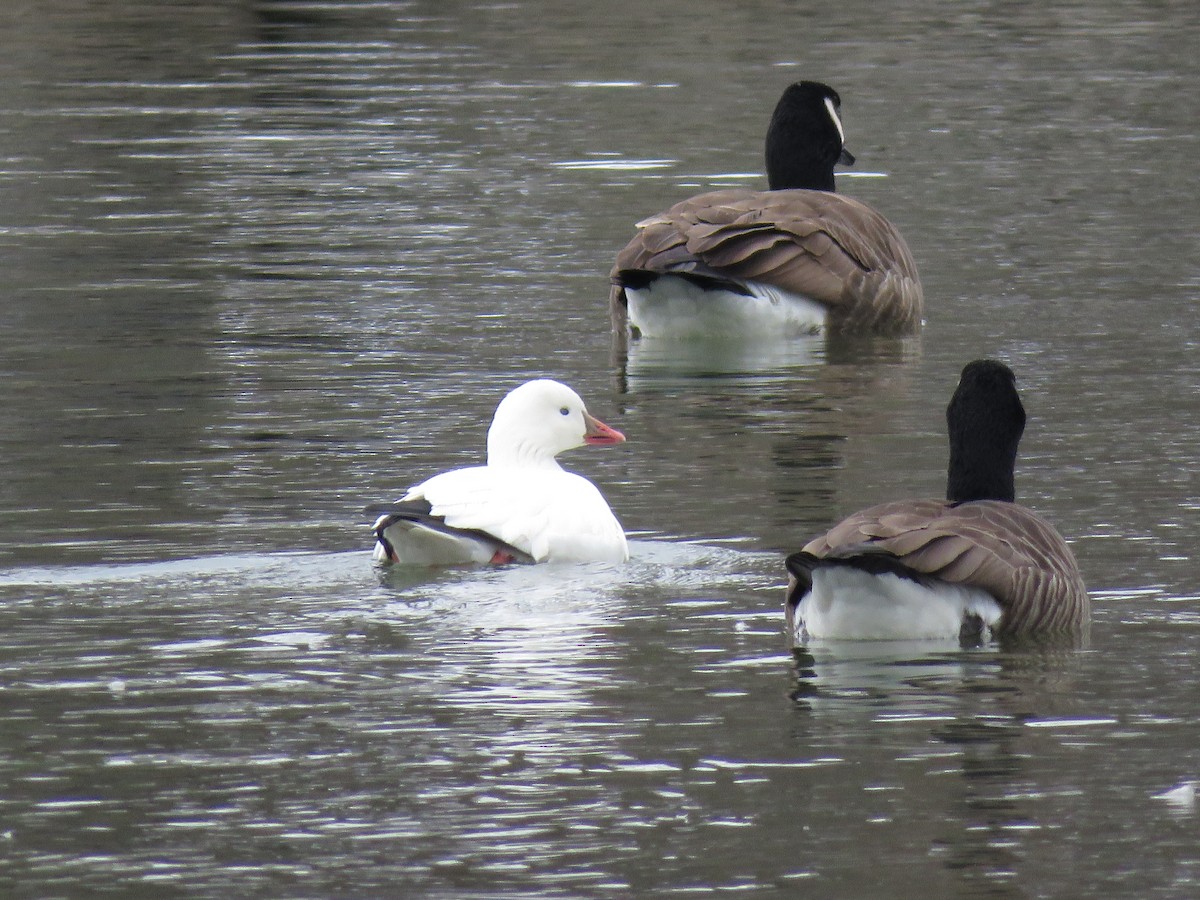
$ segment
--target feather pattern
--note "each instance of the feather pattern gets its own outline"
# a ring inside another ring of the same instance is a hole
[[[432,504],[423,498],[368,506],[364,512],[378,516],[372,528],[377,538],[376,558],[381,562],[402,562],[427,565],[460,563],[493,564],[512,562],[533,563],[538,560],[525,551],[480,528],[457,527],[448,523],[444,517],[434,513]]]
[[[907,333],[919,328],[924,298],[912,253],[898,231],[882,215],[859,201],[835,193],[800,190],[769,191],[725,190],[692,197],[638,223],[638,233],[618,255],[611,274],[613,307],[623,317],[628,303],[624,287],[637,271],[666,275],[715,275],[738,283],[761,282],[820,303],[828,309],[827,329],[840,332]]]

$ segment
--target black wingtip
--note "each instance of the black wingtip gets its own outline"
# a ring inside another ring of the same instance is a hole
[[[807,580],[811,584],[811,574],[813,569],[818,563],[820,559],[812,554],[804,551],[798,551],[789,555],[785,561],[786,570],[795,578]]]
[[[789,582],[785,606],[787,607],[790,616],[792,609],[798,604],[800,600],[812,590],[812,571],[819,559],[808,552],[799,551],[789,555],[785,561],[785,566],[789,574]]]
[[[645,289],[649,284],[664,276],[676,277],[687,281],[704,291],[722,291],[745,296],[752,296],[752,293],[744,282],[709,271],[701,271],[698,263],[689,263],[689,268],[666,268],[660,271],[645,269],[621,269],[613,280],[623,288],[635,290]]]
[[[855,568],[872,575],[891,574],[927,587],[933,580],[929,576],[906,565],[890,552],[868,543],[835,549],[825,556],[818,557],[802,551],[794,554],[787,559],[788,570],[795,577],[801,577],[800,573],[811,582],[812,571],[819,566],[838,566]]]
[[[371,504],[363,508],[363,513],[372,516],[395,516],[401,518],[413,519],[431,515],[432,505],[426,500],[412,500],[399,502]]]
[[[398,522],[404,521],[416,523],[424,527],[451,535],[458,535],[489,544],[494,551],[493,564],[517,563],[522,564],[532,564],[537,561],[531,554],[502,540],[487,532],[479,529],[459,528],[447,525],[441,517],[432,514],[432,506],[427,500],[419,499],[387,504],[371,504],[364,508],[364,513],[376,517],[373,533],[391,561],[398,561],[398,556],[393,545],[385,535],[386,530]]]

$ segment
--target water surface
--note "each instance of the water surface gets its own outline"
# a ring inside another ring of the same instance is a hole
[[[632,896],[809,891],[818,896],[1194,896],[1200,876],[1193,785],[1200,777],[1196,720],[1200,437],[1194,305],[1199,290],[1196,18],[1190,4],[1029,6],[907,3],[885,17],[865,3],[821,11],[757,1],[698,15],[694,4],[487,4],[465,9],[382,2],[70,5],[3,13],[0,245],[6,276],[0,312],[0,736],[0,892],[14,895],[263,896]],[[606,271],[637,220],[699,189],[760,183],[762,131],[781,86],[803,76],[837,86],[856,166],[838,187],[877,206],[908,236],[927,291],[927,327],[909,341],[801,341],[764,350],[643,344],[615,362],[608,334]],[[1016,369],[1029,413],[1017,491],[1070,539],[1093,594],[1096,621],[1085,643],[974,649],[918,645],[817,646],[789,655],[781,633],[782,556],[837,517],[876,500],[941,492],[946,459],[942,412],[963,362],[998,355]],[[536,374],[568,380],[629,443],[571,453],[567,464],[599,482],[634,539],[630,565],[376,574],[361,509],[442,468],[478,461],[491,411],[505,390]]]

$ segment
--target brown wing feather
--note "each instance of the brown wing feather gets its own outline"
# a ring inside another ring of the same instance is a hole
[[[1000,633],[1023,633],[1053,629],[1082,627],[1089,617],[1089,602],[1083,580],[1070,548],[1052,526],[1026,507],[999,501],[979,501],[954,505],[939,500],[914,500],[884,504],[857,512],[802,548],[816,557],[848,556],[868,545],[874,550],[888,553],[913,571],[953,583],[981,588],[996,598],[1004,611],[996,630]]]
[[[827,305],[831,330],[909,332],[919,327],[924,299],[915,265],[906,243],[890,222],[866,204],[836,193],[801,190],[766,191],[724,190],[695,196],[638,223],[638,233],[618,255],[612,273],[614,314],[623,313],[625,299],[619,276],[623,270],[667,271],[697,267],[741,280],[759,280]]]

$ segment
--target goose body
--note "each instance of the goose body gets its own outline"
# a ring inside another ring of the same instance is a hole
[[[1010,369],[986,359],[966,366],[947,413],[952,446],[947,499],[904,500],[881,504],[852,515],[787,558],[789,585],[786,605],[789,635],[797,645],[809,639],[952,639],[975,641],[997,636],[1080,630],[1089,622],[1090,606],[1082,577],[1069,546],[1047,521],[1014,501],[1013,468],[1025,417]]]
[[[890,222],[868,205],[834,192],[834,165],[855,162],[845,147],[837,93],[824,84],[802,82],[789,86],[776,107],[767,136],[768,191],[722,190],[691,197],[637,223],[637,234],[618,255],[611,273],[610,309],[615,330],[653,337],[689,337],[711,335],[781,335],[830,331],[853,333],[910,333],[920,327],[924,295],[908,244]]]
[[[555,458],[559,453],[585,444],[606,445],[624,442],[625,436],[591,416],[575,391],[557,382],[539,378],[515,389],[500,402],[488,434],[487,464],[444,472],[414,486],[398,502],[367,507],[377,518],[372,528],[377,540],[373,557],[379,562],[427,565],[557,562],[624,561],[629,557],[624,532],[600,491],[589,480],[563,469]]]

